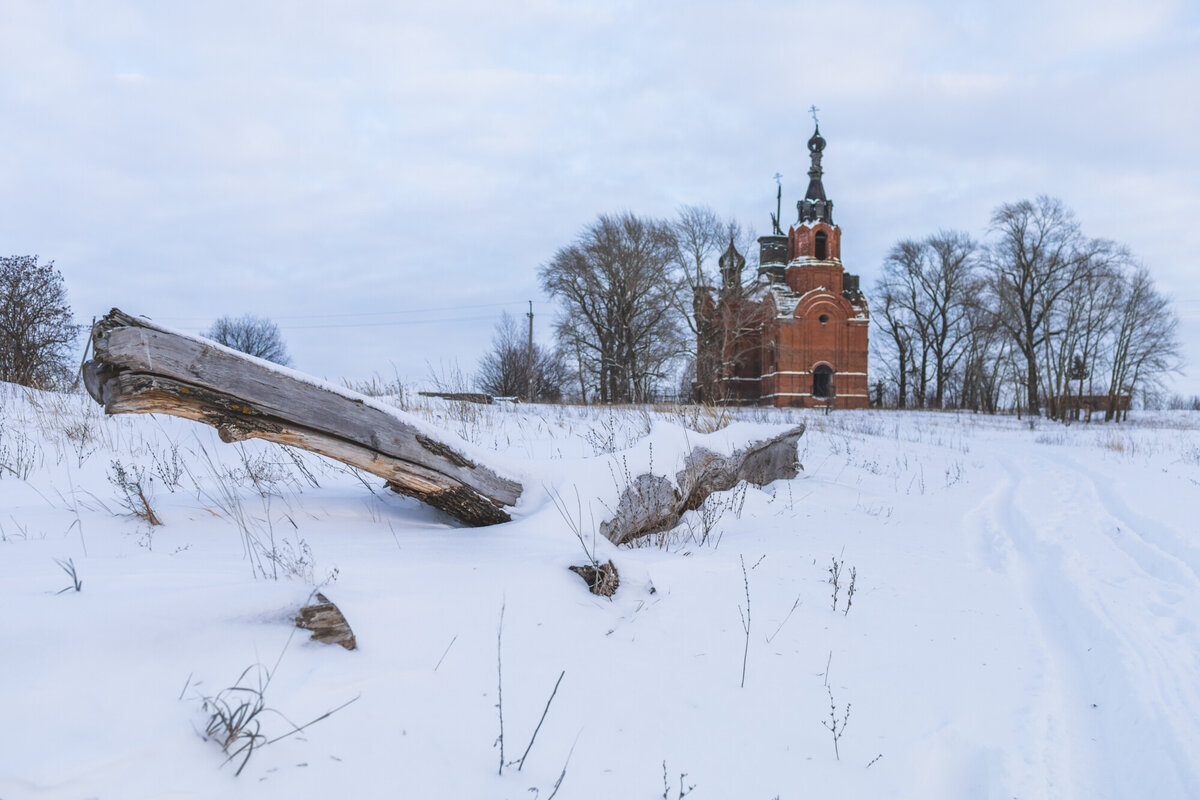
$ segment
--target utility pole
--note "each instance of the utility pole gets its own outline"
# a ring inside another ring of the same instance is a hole
[[[535,368],[534,361],[533,338],[533,316],[532,301],[529,301],[528,324],[527,374],[528,381],[527,396],[527,402],[533,402],[534,398],[534,372]]]

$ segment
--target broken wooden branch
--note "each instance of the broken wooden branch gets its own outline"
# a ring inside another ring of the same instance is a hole
[[[685,512],[699,508],[711,493],[732,489],[741,481],[761,486],[776,480],[796,477],[798,470],[797,444],[806,427],[801,424],[765,441],[756,442],[725,457],[702,447],[696,447],[684,458],[683,465],[673,480],[665,475],[643,474],[632,479],[622,492],[613,517],[599,524],[599,532],[615,544],[623,544],[635,538],[673,528]]]
[[[351,628],[339,608],[320,592],[315,595],[317,603],[302,607],[295,619],[296,627],[312,631],[311,640],[328,644],[338,644],[349,650],[356,650],[356,639]]]
[[[592,594],[611,598],[619,586],[619,574],[611,559],[604,564],[591,564],[579,566],[568,566],[569,570],[579,575],[588,585],[589,590]]]

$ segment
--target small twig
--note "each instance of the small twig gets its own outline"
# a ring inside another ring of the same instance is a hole
[[[681,800],[695,788],[694,784],[685,788],[684,781],[688,773],[680,773],[680,784],[678,793],[675,800]],[[667,764],[664,759],[663,764],[664,791],[663,796],[664,800],[670,800],[669,792],[670,788],[668,777]]]
[[[840,721],[835,717],[836,708],[831,689],[827,688],[831,704],[830,709],[830,718],[829,722],[822,721],[822,725],[827,728],[831,732],[835,749],[835,756],[840,762],[839,741],[843,734],[848,721],[851,705],[847,703],[843,717]]]
[[[548,796],[547,800],[553,800],[564,780],[566,775],[570,760],[578,740],[579,735],[578,733],[569,751],[561,772],[553,787],[553,792]]]
[[[827,570],[830,576],[828,583],[832,585],[832,609],[836,611],[839,589],[839,581],[844,561],[840,561],[836,558],[831,558],[831,565]]]
[[[743,573],[745,593],[747,602],[744,616],[740,604],[739,606],[739,614],[742,620],[742,624],[745,634],[745,639],[742,672],[740,688],[744,688],[745,677],[748,655],[748,647],[749,643],[751,622],[750,613],[750,596],[748,584],[748,577],[743,557],[739,554],[739,559]]]
[[[828,684],[829,672],[832,656],[832,651],[830,651],[827,660],[827,666],[824,675],[824,684],[828,689]]]
[[[360,699],[361,694],[335,708],[330,710],[302,725],[294,727],[293,730],[267,741],[266,744],[272,744],[302,731],[308,727],[318,722],[327,718],[333,714]]]
[[[846,604],[844,611],[844,616],[848,615],[852,602],[852,598],[856,590],[856,568],[852,566],[850,572],[850,582],[847,589]]]
[[[780,631],[800,604],[801,604],[801,597],[799,594],[789,612],[771,636],[767,637],[766,641],[769,645]]]
[[[178,699],[182,700],[187,688],[190,686],[192,677],[193,677],[194,673],[190,673],[185,684],[179,695]]]
[[[875,763],[883,757],[883,753],[880,753],[867,764],[866,768],[870,769],[869,768]]]
[[[504,753],[504,739],[502,697],[502,634],[505,602],[502,601],[497,638],[497,666],[498,698],[496,706],[498,710],[499,724],[499,735],[497,741],[500,751],[498,775],[502,775],[505,764]]]
[[[450,642],[439,660],[435,666],[434,671],[436,672],[451,648],[455,642],[457,638],[457,633],[452,638]]]
[[[549,698],[529,743],[521,758],[518,763],[518,771],[521,771],[526,758],[546,717],[550,706],[556,694],[562,679],[565,675],[565,669],[561,673]]]
[[[569,513],[567,503],[557,489],[544,485],[544,489],[551,498],[560,515],[578,540],[590,564],[594,567],[598,567],[599,563],[595,555],[596,547],[596,530],[593,518],[593,539],[592,546],[590,550],[583,536],[583,527],[581,499],[577,487],[574,487],[576,498],[576,513],[574,517]]]

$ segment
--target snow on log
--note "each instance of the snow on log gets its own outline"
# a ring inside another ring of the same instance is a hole
[[[114,309],[91,328],[92,359],[84,364],[81,374],[88,392],[109,413],[164,413],[212,425],[224,442],[258,438],[315,452],[384,478],[393,490],[419,499],[475,527],[510,521],[508,509],[515,504],[525,488],[459,444],[446,441],[454,437],[359,394],[138,317]],[[600,531],[615,544],[674,526],[683,512],[699,507],[712,492],[730,489],[741,479],[759,485],[797,475],[797,441],[804,431],[802,424],[765,441],[753,442],[725,457],[698,446],[682,458],[676,478],[650,474],[636,476],[621,496],[613,518],[602,523]]]

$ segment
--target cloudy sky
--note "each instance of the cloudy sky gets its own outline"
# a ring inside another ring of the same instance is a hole
[[[1189,364],[1174,388],[1200,394],[1200,6],[1192,0],[949,0],[945,2],[483,2],[141,2],[0,0],[0,252],[51,258],[64,274],[75,313],[85,322],[115,306],[196,332],[223,314],[258,313],[279,322],[297,368],[332,379],[426,375],[426,362],[475,366],[503,309],[520,316],[533,299],[538,337],[548,340],[554,307],[538,289],[537,269],[602,211],[668,216],[681,204],[704,204],[766,233],[780,171],[787,205],[803,195],[814,103],[827,139],[825,184],[843,231],[843,262],[870,287],[892,242],[952,227],[983,237],[994,206],[1039,194],[1056,195],[1075,211],[1086,233],[1128,244],[1174,301]]]

